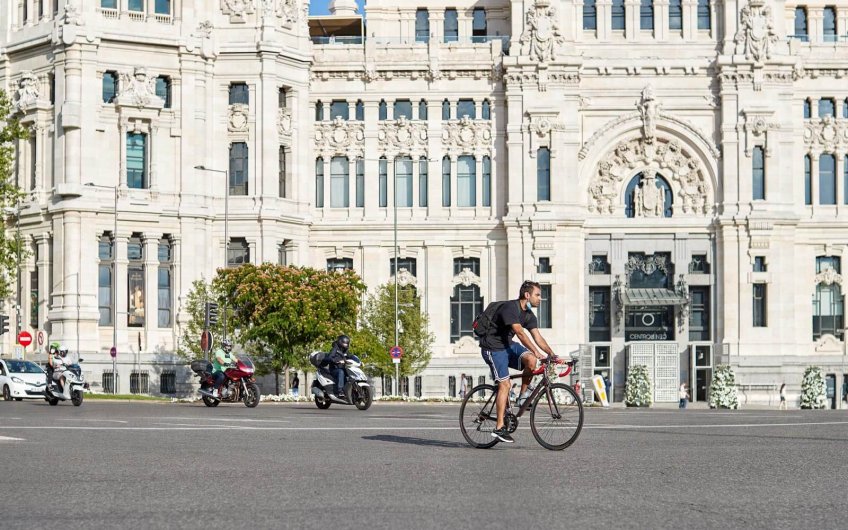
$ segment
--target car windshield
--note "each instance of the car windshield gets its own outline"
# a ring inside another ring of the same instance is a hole
[[[26,373],[39,374],[44,373],[39,366],[34,363],[29,361],[13,360],[9,361],[6,361],[6,364],[10,373]]]

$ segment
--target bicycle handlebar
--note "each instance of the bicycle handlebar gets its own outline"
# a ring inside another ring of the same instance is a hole
[[[558,377],[564,377],[570,374],[574,367],[578,362],[577,358],[569,361],[556,357],[549,356],[539,361],[541,366],[532,372],[533,375],[539,375],[543,373],[551,362],[558,364],[563,364],[567,365],[567,369],[564,371],[558,374]]]

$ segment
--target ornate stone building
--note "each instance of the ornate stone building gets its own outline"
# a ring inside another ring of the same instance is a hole
[[[543,333],[558,352],[582,351],[582,375],[607,374],[620,401],[628,365],[648,364],[659,400],[675,400],[677,384],[687,381],[696,400],[706,400],[712,367],[727,361],[735,367],[745,400],[768,402],[783,381],[796,393],[805,365],[822,365],[839,405],[847,373],[841,263],[848,255],[848,6],[844,1],[720,0],[482,0],[475,2],[370,0],[362,18],[351,0],[332,1],[330,16],[310,17],[302,0],[34,0],[12,0],[0,14],[0,77],[32,135],[18,146],[17,180],[28,194],[18,216],[32,253],[22,266],[20,326],[41,331],[82,351],[95,380],[109,384],[110,349],[116,332],[121,387],[167,392],[187,378],[172,356],[192,280],[212,277],[217,266],[266,261],[357,270],[372,288],[394,278],[393,220],[398,222],[398,280],[419,290],[436,337],[432,363],[424,373],[401,383],[411,395],[455,393],[461,371],[477,380],[487,374],[469,330],[472,318],[489,301],[512,297],[524,278],[542,282],[544,302],[537,310]],[[14,347],[6,334],[4,352]]]

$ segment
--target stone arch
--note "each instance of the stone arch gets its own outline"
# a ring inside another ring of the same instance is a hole
[[[704,135],[689,123],[662,113],[657,121],[655,138],[647,139],[642,135],[642,119],[634,113],[612,121],[598,131],[581,149],[579,156],[583,161],[580,173],[581,189],[585,190],[588,210],[592,213],[603,215],[623,215],[624,206],[623,199],[624,188],[632,176],[643,170],[652,170],[660,172],[671,186],[674,194],[675,215],[707,215],[712,211],[719,192],[719,186],[717,178],[719,151]]]

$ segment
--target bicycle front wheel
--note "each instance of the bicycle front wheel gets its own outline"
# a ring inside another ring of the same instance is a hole
[[[548,389],[540,393],[533,404],[531,410],[530,421],[532,433],[540,445],[550,450],[562,450],[570,446],[577,438],[581,431],[584,417],[582,404],[577,395],[570,386],[558,383],[549,385]]]
[[[460,410],[460,425],[463,436],[472,447],[485,449],[493,447],[499,440],[492,437],[491,433],[495,430],[497,421],[496,398],[496,389],[493,385],[483,384],[475,387],[469,391],[462,403]]]

